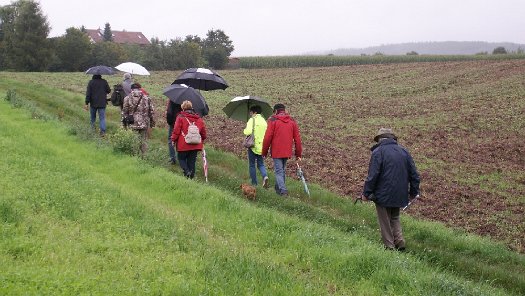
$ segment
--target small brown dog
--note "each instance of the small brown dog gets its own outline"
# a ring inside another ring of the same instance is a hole
[[[246,184],[241,184],[240,187],[244,195],[247,199],[255,201],[256,199],[256,188],[253,186]]]

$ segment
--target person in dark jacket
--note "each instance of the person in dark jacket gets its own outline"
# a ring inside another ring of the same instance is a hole
[[[195,174],[195,167],[198,151],[203,150],[203,142],[206,138],[206,128],[204,122],[194,110],[190,101],[184,101],[181,105],[182,110],[176,118],[171,139],[173,143],[173,145],[177,147],[178,157],[179,164],[187,178],[193,179]],[[198,127],[201,138],[201,142],[197,144],[190,144],[186,143],[185,137],[188,133],[189,124],[194,124]]]
[[[271,156],[273,160],[276,183],[274,187],[277,194],[284,196],[288,196],[288,191],[285,184],[285,168],[288,159],[292,157],[293,152],[293,148],[295,145],[295,154],[297,161],[301,161],[302,153],[302,144],[298,126],[295,120],[290,115],[286,113],[284,104],[276,104],[274,107],[274,114],[267,120],[267,127],[263,141],[262,156],[266,157],[271,147]]]
[[[390,128],[381,128],[378,132],[374,139],[378,143],[371,148],[372,153],[369,165],[368,174],[367,178],[364,184],[363,192],[361,197],[363,201],[371,200],[375,203],[381,232],[382,240],[387,249],[396,249],[401,251],[405,250],[405,241],[403,237],[400,221],[400,208],[406,206],[410,200],[419,196],[419,190],[420,178],[413,160],[408,150],[397,143],[397,138]]]
[[[171,164],[175,165],[177,161],[175,160],[177,159],[176,150],[171,139],[175,122],[175,120],[178,115],[182,110],[180,104],[177,104],[168,99],[166,113],[166,121],[168,125],[168,144],[170,160],[169,160]]]
[[[97,111],[99,116],[99,121],[100,133],[103,137],[105,135],[106,131],[105,110],[107,105],[107,96],[111,91],[108,82],[99,75],[93,75],[91,80],[89,81],[86,92],[85,104],[84,108],[87,112],[89,105],[90,109],[90,119],[91,127],[94,128],[96,119]]]

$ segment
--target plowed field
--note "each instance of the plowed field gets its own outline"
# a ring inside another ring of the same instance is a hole
[[[523,252],[525,245],[525,61],[485,62],[429,63],[296,69],[282,69],[221,72],[232,86],[226,91],[233,96],[250,94],[262,96],[273,103],[283,102],[300,125],[304,149],[304,169],[310,182],[318,183],[349,198],[359,195],[366,175],[373,136],[379,127],[392,127],[399,138],[399,143],[411,151],[421,175],[422,200],[408,210],[409,215],[443,222],[448,225],[504,241],[513,248]],[[218,111],[207,120],[210,130],[210,141],[216,146],[245,157],[245,151],[240,147],[243,124],[226,118]]]
[[[228,119],[220,109],[235,96],[256,95],[267,99],[272,105],[279,102],[284,104],[300,126],[304,149],[303,169],[309,182],[315,182],[340,194],[346,199],[360,195],[368,164],[374,134],[381,127],[392,127],[399,139],[399,143],[411,151],[422,178],[422,198],[406,212],[410,215],[443,222],[448,225],[503,241],[512,248],[521,252],[525,250],[525,60],[446,62],[350,66],[342,67],[219,71],[231,86],[225,91],[202,92],[212,110],[206,120],[209,134],[208,142],[218,148],[232,152],[246,159],[245,150],[241,147],[243,123]],[[54,73],[10,73],[7,77],[83,93],[89,77],[79,73],[62,74]],[[161,129],[165,100],[161,90],[173,81],[179,72],[157,72],[148,77],[135,77],[155,98]],[[120,76],[112,76],[107,78],[111,85],[120,81]]]

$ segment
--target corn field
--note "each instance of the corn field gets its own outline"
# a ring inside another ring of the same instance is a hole
[[[239,63],[240,68],[249,69],[276,68],[320,67],[343,66],[355,65],[378,64],[408,63],[415,62],[438,62],[461,61],[492,60],[500,60],[525,59],[525,54],[502,54],[500,55],[383,55],[361,56],[336,56],[332,55],[320,56],[290,56],[246,57],[240,58]]]

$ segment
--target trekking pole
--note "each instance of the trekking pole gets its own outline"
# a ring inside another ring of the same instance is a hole
[[[404,207],[401,209],[404,211],[410,207],[413,202],[417,200],[417,199],[421,196],[417,195],[411,200],[410,200],[408,204]]]

